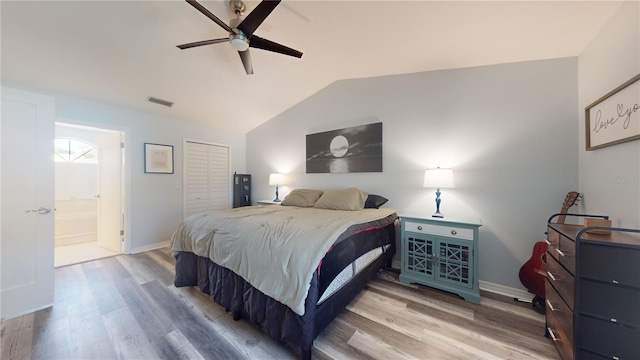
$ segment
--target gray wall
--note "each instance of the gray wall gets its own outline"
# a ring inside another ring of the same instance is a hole
[[[590,214],[605,214],[611,216],[613,226],[640,228],[640,141],[634,141],[590,151],[585,151],[585,119],[584,108],[623,83],[640,73],[640,1],[627,1],[579,56],[579,117],[578,121],[579,131],[579,189],[584,195],[583,210]]]
[[[544,239],[546,220],[550,214],[558,212],[567,192],[576,189],[578,184],[577,73],[577,58],[559,59],[340,81],[334,83],[247,134],[247,170],[253,174],[254,199],[273,199],[275,189],[268,185],[268,173],[276,171],[289,174],[290,184],[281,188],[281,199],[293,188],[313,188],[326,189],[356,186],[368,192],[383,195],[391,200],[386,206],[396,209],[400,215],[409,213],[430,216],[435,210],[433,189],[422,189],[424,169],[439,167],[453,167],[456,189],[443,189],[441,212],[446,216],[480,218],[483,223],[480,234],[480,280],[522,290],[518,277],[519,268],[530,257],[534,242]],[[305,174],[305,134],[375,122],[383,122],[383,173],[326,174]]]

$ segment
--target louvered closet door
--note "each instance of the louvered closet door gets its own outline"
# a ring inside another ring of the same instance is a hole
[[[225,146],[199,143],[187,141],[185,144],[185,178],[184,185],[185,191],[184,195],[185,201],[184,212],[184,216],[187,217],[193,214],[214,209],[229,208],[229,148]]]
[[[229,151],[228,147],[210,145],[209,148],[209,209],[223,209],[229,207],[229,172],[228,165]]]

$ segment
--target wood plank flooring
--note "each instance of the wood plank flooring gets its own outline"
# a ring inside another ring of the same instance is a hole
[[[0,360],[35,359],[298,359],[297,350],[271,339],[247,321],[233,321],[232,316],[196,288],[177,288],[173,287],[174,263],[167,248],[134,255],[122,255],[56,269],[55,303],[53,307],[2,322]],[[544,317],[525,304],[520,304],[493,294],[482,293],[482,305],[468,303],[456,296],[421,286],[400,284],[394,272],[384,272],[370,283],[314,342],[313,357],[319,359],[560,359],[552,342],[544,336]]]

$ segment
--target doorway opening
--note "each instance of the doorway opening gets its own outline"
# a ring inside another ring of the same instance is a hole
[[[53,154],[55,161],[55,268],[121,254],[124,249],[123,207],[124,171],[123,132],[61,123],[55,123],[55,149]]]

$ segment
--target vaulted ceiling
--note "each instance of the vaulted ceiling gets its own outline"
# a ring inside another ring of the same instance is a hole
[[[251,48],[254,75],[246,75],[237,52],[227,42],[180,51],[175,45],[228,36],[225,31],[185,1],[166,1],[4,1],[0,2],[1,22],[1,77],[3,83],[59,92],[182,119],[207,123],[219,129],[247,132],[337,80],[573,56],[577,56],[619,7],[619,1],[282,1],[254,34],[304,52],[300,59]],[[234,16],[227,1],[200,1],[202,5],[226,23]],[[170,108],[147,102],[149,95],[174,102]],[[247,13],[257,5],[258,1],[246,1]]]

